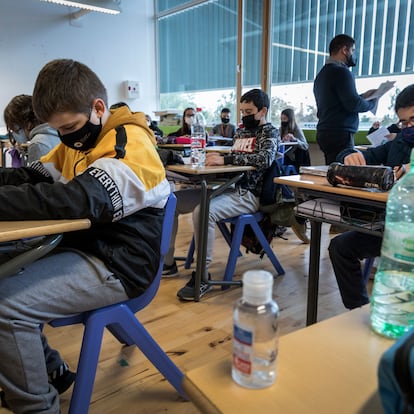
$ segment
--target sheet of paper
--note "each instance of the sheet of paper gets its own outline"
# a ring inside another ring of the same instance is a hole
[[[395,81],[388,81],[381,83],[374,93],[366,99],[369,100],[376,99],[374,98],[379,98],[385,94],[387,92],[394,87]]]
[[[375,102],[375,103],[374,107],[369,111],[374,115],[376,115],[377,110],[378,106],[378,98]]]
[[[388,139],[387,139],[390,134],[389,130],[385,127],[383,126],[378,129],[372,133],[366,136],[370,143],[376,146],[380,145],[388,141]]]

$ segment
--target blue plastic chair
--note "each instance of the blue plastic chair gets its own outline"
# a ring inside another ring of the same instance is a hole
[[[276,159],[277,163],[278,163],[281,170],[281,175],[294,175],[298,174],[294,165],[287,164],[287,165],[284,164],[285,152],[285,146],[283,145],[279,147]]]
[[[242,256],[240,249],[242,239],[245,226],[249,224],[260,242],[263,249],[273,265],[278,275],[283,275],[285,272],[258,224],[264,216],[260,211],[252,214],[243,214],[238,216],[222,220],[216,223],[219,228],[230,248],[229,256],[223,278],[224,281],[232,281],[238,257]],[[185,264],[186,269],[190,268],[194,253],[195,245],[193,236],[186,259]],[[233,232],[231,233],[226,223],[234,225]],[[222,289],[228,288],[228,285],[223,285]]]
[[[365,259],[362,272],[363,278],[366,284],[368,282],[375,259],[375,257],[369,257]]]
[[[162,232],[160,251],[161,257],[158,270],[155,278],[147,290],[141,296],[123,302],[69,317],[57,319],[50,322],[50,326],[57,327],[83,323],[85,327],[74,387],[70,403],[69,414],[87,414],[91,398],[104,330],[106,328],[122,343],[128,345],[136,345],[152,363],[183,397],[187,399],[182,387],[183,374],[160,347],[134,314],[147,306],[153,299],[158,290],[162,273],[164,257],[168,250],[176,204],[176,197],[171,193],[166,206]]]

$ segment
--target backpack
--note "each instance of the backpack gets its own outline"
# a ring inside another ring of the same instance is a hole
[[[262,192],[260,196],[260,204],[259,209],[263,214],[263,218],[258,224],[266,239],[270,243],[274,237],[282,237],[286,230],[286,226],[290,226],[294,217],[295,198],[292,192],[286,185],[274,184],[273,178],[281,175],[279,165],[275,159],[269,168],[268,167],[263,176],[263,183]],[[255,254],[259,254],[262,259],[265,253],[252,228],[248,225],[244,229],[241,245],[246,248],[246,252],[251,252]],[[234,231],[232,225],[230,230]]]
[[[263,181],[262,193],[260,197],[260,205],[259,209],[266,215],[269,215],[271,223],[277,226],[290,227],[294,220],[296,203],[294,194],[287,185],[274,183],[274,178],[281,176],[281,172],[280,167],[276,160],[271,165],[264,174]]]
[[[250,225],[246,225],[244,229],[241,243],[246,249],[246,253],[250,253],[249,252],[260,255],[260,258],[263,258],[265,252],[260,242],[257,238],[253,230]],[[269,215],[264,214],[262,220],[258,224],[264,235],[269,245],[274,237],[282,237],[282,236],[286,230],[286,227],[279,226],[272,223]],[[234,225],[231,225],[233,231]]]

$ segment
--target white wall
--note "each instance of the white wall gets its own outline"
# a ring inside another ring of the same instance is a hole
[[[122,12],[118,15],[110,15],[94,12],[90,13],[75,21],[77,26],[71,25],[68,15],[78,9],[34,0],[0,0],[0,131],[4,132],[3,110],[12,97],[21,93],[32,94],[34,83],[38,73],[45,63],[55,58],[70,58],[84,63],[96,72],[108,90],[109,104],[119,101],[126,101],[133,110],[146,112],[153,116],[153,111],[158,109],[158,103],[156,67],[154,9],[153,0],[122,0],[121,6]],[[122,88],[124,80],[140,80],[141,94],[139,99],[127,99]]]

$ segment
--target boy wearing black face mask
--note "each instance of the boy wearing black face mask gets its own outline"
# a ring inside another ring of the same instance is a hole
[[[214,198],[210,201],[206,262],[206,268],[211,264],[215,234],[215,227],[217,221],[243,214],[256,212],[259,208],[259,197],[262,191],[263,177],[265,172],[275,159],[277,152],[279,140],[279,132],[271,123],[267,122],[266,118],[270,103],[268,95],[260,89],[254,89],[249,91],[241,97],[240,106],[243,117],[244,127],[236,131],[234,142],[230,155],[223,156],[216,152],[209,152],[206,156],[206,166],[215,166],[227,164],[255,166],[255,170],[246,172],[243,178],[237,183],[236,188]],[[166,276],[178,275],[178,271],[174,259],[174,246],[178,220],[178,214],[184,214],[193,211],[193,223],[195,240],[199,240],[199,217],[200,189],[190,189],[176,192],[177,202],[175,224],[170,244],[170,250],[165,259],[166,269]],[[195,271],[186,285],[177,292],[177,296],[182,300],[194,300],[195,294]],[[212,286],[202,282],[200,288],[200,296],[203,296]]]
[[[236,129],[235,125],[230,123],[230,115],[231,113],[229,108],[223,108],[221,111],[221,123],[214,126],[212,130],[212,134],[214,135],[221,136],[227,138],[233,138],[235,133]],[[228,144],[227,140],[226,142],[225,140],[224,145]],[[231,141],[230,144],[228,145],[231,145]]]
[[[154,136],[147,126],[144,113],[131,113],[127,106],[112,111],[108,109],[106,89],[95,73],[85,65],[69,59],[57,59],[46,64],[37,77],[33,94],[33,106],[36,116],[59,132],[61,142],[48,154],[26,168],[0,169],[0,220],[32,220],[89,218],[92,226],[86,230],[65,234],[57,250],[26,266],[19,274],[0,279],[0,387],[4,392],[5,401],[13,412],[60,414],[58,390],[62,390],[54,377],[48,379],[48,373],[55,372],[58,366],[67,371],[58,352],[50,348],[39,327],[53,319],[117,303],[142,294],[152,281],[159,264],[159,244],[165,204],[170,193],[170,186],[165,176],[165,171],[156,150]],[[69,378],[68,387],[74,379]]]
[[[353,73],[348,69],[356,65],[355,52],[355,42],[353,38],[345,34],[340,34],[332,39],[329,46],[329,58],[315,78],[313,91],[316,99],[318,120],[316,138],[320,148],[324,154],[326,165],[334,162],[339,152],[345,149],[354,147],[354,134],[358,130],[359,120],[358,113],[369,111],[375,107],[377,99],[366,100],[375,90],[370,90],[361,95],[357,93]]]
[[[366,286],[367,281],[363,279],[360,260],[370,257],[376,257],[380,255],[381,241],[380,237],[354,231],[348,231],[330,240],[329,252],[344,305],[349,309],[359,307],[369,302]],[[393,167],[396,179],[400,179],[410,167],[410,155],[414,145],[414,85],[409,85],[396,97],[395,110],[400,120],[398,127],[402,130],[395,139],[384,144],[361,152],[351,149],[344,150],[338,156],[338,160],[347,165],[383,165]]]

